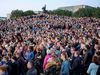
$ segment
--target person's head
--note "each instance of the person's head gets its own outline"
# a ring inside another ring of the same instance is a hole
[[[17,60],[16,56],[12,56],[11,59],[12,63],[13,63]]]
[[[75,52],[75,47],[71,47],[71,54],[74,54]]]
[[[80,55],[79,51],[75,51],[74,56],[74,57],[78,57]]]
[[[32,69],[32,68],[34,64],[34,63],[31,59],[29,62],[28,60],[27,67],[28,69]]]
[[[83,49],[83,55],[85,55],[87,50],[85,49]]]
[[[5,56],[4,55],[3,60],[6,64],[7,63],[9,59],[9,57]]]
[[[61,58],[64,62],[64,60],[68,60],[68,56],[66,52],[62,52],[61,54]]]
[[[2,66],[4,65],[0,66],[0,75],[5,75],[5,73],[7,70],[6,66]]]
[[[96,35],[97,38],[100,38],[100,32],[97,32]]]
[[[28,49],[28,51],[32,51],[33,50],[33,46],[29,46]]]
[[[98,64],[100,64],[100,51],[96,51],[95,56],[99,57],[98,58]]]
[[[99,49],[99,45],[97,44],[96,43],[94,47],[96,51]]]
[[[98,57],[97,56],[93,56],[92,61],[93,63],[98,64]]]
[[[96,51],[96,55],[100,57],[100,50],[98,51]]]
[[[19,58],[21,55],[21,53],[17,53],[15,54],[16,58]]]
[[[48,63],[51,63],[56,64],[57,60],[57,59],[56,55],[51,55],[51,58],[48,59]]]

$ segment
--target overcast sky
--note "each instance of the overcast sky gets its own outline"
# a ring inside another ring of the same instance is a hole
[[[47,5],[47,9],[50,10],[57,9],[55,8],[66,6],[81,5],[81,4],[88,5],[96,7],[100,7],[100,0],[1,0],[0,3],[0,16],[6,16],[7,14],[8,13],[9,13],[13,10],[17,9],[24,10],[24,11],[27,10],[32,10],[36,11],[41,10],[42,7],[46,4]]]

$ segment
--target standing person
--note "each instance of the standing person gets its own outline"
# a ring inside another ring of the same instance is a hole
[[[99,67],[97,73],[97,75],[99,75],[100,73],[100,50],[96,52],[96,56],[98,57],[98,61]]]
[[[34,65],[38,71],[38,75],[41,75],[39,74],[43,73],[43,66],[42,68],[43,65],[42,60],[43,62],[42,58],[42,54],[41,51],[38,51],[36,55],[35,54]]]
[[[61,58],[63,61],[61,67],[60,75],[69,75],[70,73],[69,74],[70,66],[68,59],[68,54],[67,56],[66,52],[62,52],[61,54]]]
[[[24,59],[21,55],[21,53],[16,53],[15,56],[16,54],[16,59],[18,60],[16,60],[19,64],[19,71],[20,75],[25,75],[25,67],[26,67]]]
[[[91,49],[89,45],[86,45],[86,52],[84,56],[83,63],[85,71],[86,72],[89,66],[92,61],[92,58],[94,54],[94,50]],[[86,73],[85,73],[86,75],[88,74]]]
[[[11,75],[20,75],[19,72],[19,63],[17,62],[17,58],[14,56],[11,57],[11,63],[12,61],[11,66]]]
[[[47,64],[48,59],[51,58],[51,50],[48,49],[47,51],[47,55],[45,57],[43,65],[43,69],[45,72],[45,68]]]
[[[34,48],[31,46],[30,45],[26,51],[25,50],[24,57],[26,61],[28,61],[34,59],[34,53],[32,49]]]
[[[26,74],[27,75],[37,75],[37,71],[34,66],[34,64],[32,60],[30,60],[29,62],[28,60],[27,66],[28,70]]]
[[[82,65],[82,58],[80,56],[79,51],[75,51],[73,60],[72,65],[72,71],[73,75],[80,75],[82,70],[81,71]]]
[[[92,61],[88,68],[87,73],[90,75],[96,75],[97,71],[99,67],[98,62],[98,57],[97,56],[93,56]]]

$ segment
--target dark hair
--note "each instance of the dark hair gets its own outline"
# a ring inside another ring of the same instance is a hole
[[[100,56],[100,51],[96,51],[96,55]]]
[[[1,67],[0,65],[0,70],[4,71],[5,73],[7,70],[7,66],[3,65]]]
[[[68,56],[67,52],[64,51],[60,54],[63,54],[66,60],[68,60]]]
[[[29,46],[29,49],[32,50],[33,50],[33,46]]]
[[[93,56],[92,61],[93,63],[98,64],[98,57],[97,56]]]
[[[11,58],[16,61],[17,60],[16,56],[13,55]]]
[[[32,60],[27,61],[31,63],[31,65],[34,65],[34,61]]]
[[[90,49],[90,46],[88,45],[85,46],[87,47],[85,48]]]
[[[98,38],[100,38],[99,33],[97,31],[96,36]]]
[[[79,57],[80,53],[79,51],[75,51],[75,52]]]

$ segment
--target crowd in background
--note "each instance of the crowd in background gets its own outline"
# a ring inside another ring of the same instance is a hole
[[[16,19],[10,19],[3,21],[0,22],[0,75],[89,75],[100,75],[100,19],[95,18],[91,17],[82,17],[78,18],[72,17],[62,16],[43,14],[39,14],[39,15],[23,17]]]

